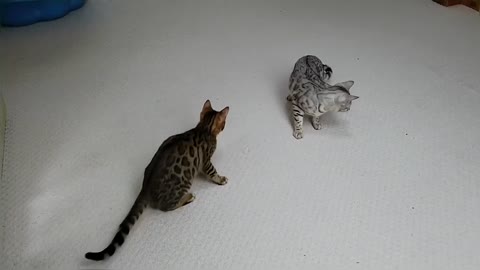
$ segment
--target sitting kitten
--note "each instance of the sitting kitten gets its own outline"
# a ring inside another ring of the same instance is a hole
[[[112,257],[117,247],[122,245],[131,228],[147,206],[164,211],[170,211],[191,203],[196,197],[189,191],[193,179],[199,172],[203,172],[216,184],[223,185],[227,183],[228,179],[219,175],[210,160],[216,148],[216,137],[224,128],[229,107],[224,108],[220,113],[212,109],[210,101],[206,100],[200,115],[200,120],[196,127],[184,133],[172,136],[163,142],[145,170],[142,189],[128,215],[120,225],[118,231],[109,246],[100,252],[91,252],[84,254],[87,259],[99,261],[105,259],[107,254]]]
[[[303,138],[303,118],[305,114],[312,116],[312,125],[317,130],[321,129],[320,116],[327,112],[345,112],[350,110],[351,102],[359,97],[351,95],[349,91],[355,82],[349,81],[332,85],[328,84],[327,81],[331,76],[332,70],[329,66],[324,64],[316,56],[308,55],[301,58],[297,61],[291,74],[289,84],[290,94],[286,99],[291,102],[292,106],[294,122],[294,129],[293,136],[297,139]]]

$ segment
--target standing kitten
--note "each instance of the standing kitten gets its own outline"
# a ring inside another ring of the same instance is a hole
[[[289,84],[290,94],[287,98],[292,104],[294,123],[294,129],[293,136],[297,139],[303,138],[303,119],[305,114],[312,116],[312,125],[317,130],[321,129],[320,116],[327,112],[345,112],[349,110],[352,101],[359,97],[350,95],[349,91],[355,82],[349,81],[336,84],[332,86],[326,82],[331,76],[333,70],[328,66],[322,63],[318,57],[308,55],[301,58],[297,61],[291,74]]]
[[[200,114],[200,121],[196,127],[184,133],[172,136],[163,142],[150,163],[145,169],[142,189],[128,215],[120,225],[118,231],[109,246],[100,252],[91,252],[84,254],[87,259],[99,261],[105,259],[107,254],[112,257],[117,247],[122,245],[131,228],[147,206],[164,211],[171,211],[190,203],[195,199],[194,195],[188,192],[191,186],[193,178],[200,172],[205,173],[216,184],[223,185],[227,183],[227,178],[219,175],[210,160],[216,148],[216,137],[224,128],[229,107],[224,108],[220,113],[212,109],[210,101],[207,99]]]

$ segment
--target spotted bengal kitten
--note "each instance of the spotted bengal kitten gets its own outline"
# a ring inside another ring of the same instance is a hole
[[[200,120],[196,127],[184,133],[172,136],[163,142],[157,151],[149,165],[145,169],[142,189],[129,213],[120,225],[118,231],[110,244],[102,252],[91,252],[84,254],[87,259],[99,261],[113,255],[118,247],[122,245],[131,228],[147,206],[164,211],[170,211],[191,203],[196,197],[189,191],[193,178],[200,172],[205,173],[212,182],[221,185],[225,185],[229,179],[219,175],[211,162],[211,158],[216,148],[218,134],[224,129],[229,106],[219,112],[212,109],[210,101],[207,99],[200,114]]]

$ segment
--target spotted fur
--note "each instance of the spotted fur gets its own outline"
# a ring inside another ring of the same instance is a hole
[[[345,112],[350,110],[351,102],[359,97],[350,95],[350,89],[354,84],[353,80],[340,83],[331,86],[328,82],[333,72],[329,66],[322,63],[320,59],[312,55],[307,55],[300,58],[296,63],[290,77],[289,84],[290,93],[286,99],[291,102],[294,125],[294,129],[293,136],[298,139],[303,138],[303,119],[306,114],[312,117],[312,125],[317,130],[321,129],[320,116],[327,112]]]
[[[159,148],[150,163],[145,169],[142,189],[129,213],[121,224],[115,236],[111,242],[103,251],[85,253],[87,259],[99,261],[113,255],[118,247],[122,245],[131,228],[147,206],[163,211],[170,211],[191,203],[196,197],[189,191],[194,177],[200,172],[205,173],[212,182],[221,185],[227,184],[228,178],[219,175],[211,162],[211,158],[215,151],[217,142],[217,135],[224,129],[229,106],[218,112],[212,109],[210,101],[206,100],[200,115],[200,121],[196,127],[184,133],[172,136],[165,140]]]

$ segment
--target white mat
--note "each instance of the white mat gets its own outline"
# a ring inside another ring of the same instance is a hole
[[[444,8],[429,0],[382,1],[378,0],[322,1],[157,1],[90,1],[84,8],[57,21],[1,31],[1,80],[9,112],[5,162],[0,197],[1,240],[0,269],[371,269],[480,269],[480,177],[480,104],[480,15],[464,7]],[[220,187],[199,179],[193,186],[196,202],[171,214],[148,209],[113,258],[100,264],[84,260],[84,252],[101,250],[109,243],[140,189],[143,170],[161,142],[168,136],[195,126],[201,106],[208,97],[216,108],[230,105],[231,113],[214,159],[220,173],[231,178],[227,186]],[[307,121],[303,141],[293,139],[286,101],[288,76],[297,58],[308,53],[317,55],[334,68],[333,81],[356,80],[351,92],[360,96],[349,113],[325,116],[325,129],[317,133]]]

